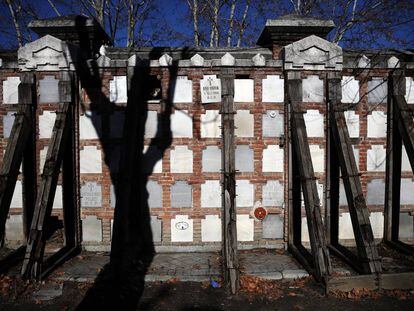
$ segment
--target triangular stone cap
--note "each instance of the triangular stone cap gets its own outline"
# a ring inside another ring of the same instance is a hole
[[[363,55],[358,59],[358,68],[370,68],[371,66],[371,61],[367,56]]]
[[[252,59],[253,62],[255,66],[265,66],[266,62],[265,57],[261,54],[259,53],[255,55]]]
[[[397,57],[393,56],[388,59],[387,64],[388,68],[400,68],[400,61]]]
[[[204,64],[204,59],[201,55],[197,54],[195,54],[192,58],[191,56],[190,62],[191,60],[191,65],[194,66],[203,66]]]
[[[111,59],[108,57],[104,55],[100,56],[97,60],[97,63],[99,67],[105,68],[106,67],[111,67]]]
[[[235,59],[231,54],[227,52],[221,59],[221,65],[224,66],[234,66],[235,64]]]
[[[142,61],[140,57],[135,54],[133,55],[132,56],[128,58],[128,66],[130,67],[134,67],[139,65],[141,61]]]
[[[162,55],[159,59],[159,65],[162,66],[171,66],[172,64],[173,59],[170,55],[166,54]]]

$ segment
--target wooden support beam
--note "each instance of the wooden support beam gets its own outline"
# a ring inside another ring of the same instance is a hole
[[[24,228],[24,232],[26,235],[26,224],[31,219],[33,212],[31,205],[30,199],[34,194],[36,182],[32,180],[32,164],[28,163],[36,159],[33,153],[33,146],[32,141],[28,143],[28,139],[34,132],[33,127],[36,93],[34,87],[34,75],[30,73],[25,73],[21,75],[21,82],[18,89],[19,95],[19,103],[18,108],[6,148],[0,172],[0,244],[3,243],[5,236],[5,225],[9,211],[20,166],[22,162],[23,154],[25,155],[25,160],[23,164],[23,172],[27,174],[23,181],[24,189],[24,204],[23,208]]]
[[[297,167],[300,178],[293,177],[293,206],[289,207],[294,209],[293,214],[299,216],[297,210],[299,206],[297,202],[297,195],[299,194],[298,183],[300,180],[304,200],[313,262],[308,264],[313,266],[314,277],[321,282],[326,283],[326,279],[331,271],[331,266],[328,248],[327,247],[325,233],[321,215],[320,202],[317,190],[316,179],[314,174],[310,151],[305,124],[303,116],[304,112],[301,107],[302,99],[302,82],[300,72],[288,72],[287,77],[288,90],[291,112],[291,129],[292,151],[292,164],[293,168]],[[294,229],[296,235],[298,235],[300,218],[294,220],[296,229]],[[294,238],[295,243],[299,243],[298,237]],[[302,245],[295,245],[297,249]]]
[[[361,266],[360,270],[367,274],[381,272],[381,266],[377,248],[375,244],[373,233],[370,222],[368,210],[363,193],[358,170],[344,115],[344,108],[341,102],[341,78],[340,73],[329,73],[327,82],[328,90],[330,129],[330,134],[329,138],[333,140],[335,150],[330,150],[330,152],[336,152],[341,171],[354,233],[356,242],[359,261],[357,264]],[[337,213],[338,207],[330,205],[334,208],[335,223],[332,229],[336,232],[332,232],[331,239],[336,244],[338,240],[337,223],[338,217]],[[337,180],[337,176],[329,175]],[[339,201],[335,198],[335,205]],[[337,245],[331,243],[332,248]],[[330,182],[335,182],[332,178]],[[333,171],[337,169],[334,166]],[[334,171],[329,173],[334,174]]]
[[[236,211],[235,200],[236,193],[235,176],[235,150],[234,127],[234,105],[233,101],[234,97],[234,69],[228,68],[222,68],[220,77],[222,86],[222,104],[221,111],[222,133],[222,197],[223,251],[223,259],[224,277],[227,284],[230,285],[231,292],[234,294],[238,291],[239,285],[239,270],[237,246]]]

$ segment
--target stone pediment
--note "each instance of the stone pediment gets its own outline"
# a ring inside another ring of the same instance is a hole
[[[48,71],[75,70],[75,63],[78,55],[76,46],[49,35],[47,35],[22,47],[18,51],[18,62],[20,70],[27,71],[27,70]]]
[[[330,42],[314,35],[310,36],[285,46],[284,51],[284,68],[288,70],[341,70],[343,61],[342,48],[336,44]]]

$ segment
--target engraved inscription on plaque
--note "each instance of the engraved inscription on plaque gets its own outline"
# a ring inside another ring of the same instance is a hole
[[[201,97],[201,102],[204,104],[221,102],[221,83],[220,79],[217,79],[216,75],[205,75],[201,81],[200,79]]]
[[[86,207],[101,207],[102,203],[102,192],[101,185],[94,182],[88,182],[81,186],[81,205],[83,208]]]

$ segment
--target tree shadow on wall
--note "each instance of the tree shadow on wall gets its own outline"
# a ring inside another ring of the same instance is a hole
[[[125,120],[121,142],[119,175],[111,171],[111,178],[116,198],[116,203],[114,215],[110,261],[102,270],[78,307],[78,310],[102,308],[106,309],[119,308],[123,310],[135,310],[143,293],[146,273],[154,257],[155,251],[151,227],[151,219],[148,200],[149,196],[147,189],[149,177],[158,161],[162,160],[164,153],[170,146],[172,142],[172,135],[170,121],[172,111],[173,83],[178,71],[178,61],[174,61],[172,65],[167,68],[158,70],[161,76],[168,76],[170,82],[160,102],[160,111],[157,122],[157,133],[145,149],[145,125],[148,114],[148,100],[152,96],[151,83],[153,76],[148,61],[128,69],[128,101],[125,113]],[[99,134],[99,138],[104,152],[105,164],[111,168],[115,149],[107,127],[114,126],[110,122],[110,114],[116,108],[102,92],[103,83],[100,74],[97,62],[89,60],[79,64],[76,69],[82,85],[90,100],[91,120]],[[84,38],[80,43],[82,51],[89,51],[89,38]],[[79,36],[84,36],[84,26],[80,21],[79,26]],[[101,115],[102,131],[98,129],[101,125],[96,115]],[[160,57],[151,53],[149,59],[155,59]]]

